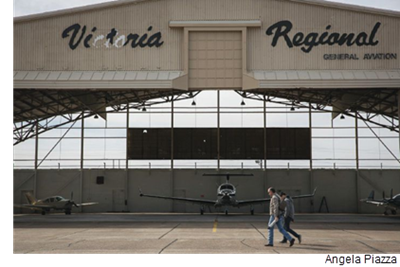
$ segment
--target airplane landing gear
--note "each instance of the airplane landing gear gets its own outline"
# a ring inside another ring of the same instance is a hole
[[[386,216],[389,215],[388,211],[386,209],[383,214]]]

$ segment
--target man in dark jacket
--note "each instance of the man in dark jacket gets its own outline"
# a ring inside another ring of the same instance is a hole
[[[290,228],[290,224],[293,220],[294,223],[294,206],[293,201],[291,197],[286,195],[287,194],[283,192],[282,191],[280,195],[281,197],[281,202],[286,204],[280,206],[282,207],[280,208],[284,207],[284,229],[288,232],[292,234],[294,236],[299,240],[299,243],[301,243],[301,235],[297,234],[295,231]],[[287,239],[284,235],[282,242],[281,240],[280,243],[287,243]]]

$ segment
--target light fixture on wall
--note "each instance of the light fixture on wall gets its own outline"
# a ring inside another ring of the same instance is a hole
[[[242,106],[246,105],[244,101],[244,100],[243,98],[241,104]]]
[[[345,119],[345,116],[342,114],[341,113],[340,119]]]
[[[146,107],[143,107],[142,111],[145,112],[147,111]]]
[[[147,134],[148,133],[146,129],[144,129],[143,132],[143,134]]]
[[[194,99],[191,104],[192,106],[196,106],[196,103]]]
[[[98,119],[100,117],[96,114],[95,113],[94,119]]]

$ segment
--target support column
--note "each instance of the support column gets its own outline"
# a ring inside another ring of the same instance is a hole
[[[126,153],[125,166],[125,205],[126,211],[129,211],[128,201],[129,197],[129,169],[128,150],[128,145],[129,141],[128,139],[129,127],[130,111],[129,107],[129,103],[127,103],[126,125],[126,149],[127,149]]]
[[[267,196],[267,185],[266,187],[267,179],[267,143],[266,124],[267,117],[266,110],[266,97],[264,93],[263,113],[263,117],[264,121],[263,125],[264,129],[263,128],[264,148],[264,170],[263,189],[263,195],[265,199]],[[267,205],[264,205],[264,212],[268,212],[268,210]]]
[[[355,143],[356,161],[356,202],[357,212],[358,214],[360,210],[359,195],[359,143],[358,124],[358,120],[357,116],[358,112],[356,110],[355,115]]]
[[[313,159],[312,147],[313,149],[312,142],[312,105],[313,104],[309,103],[309,121],[310,137],[309,135],[310,141],[310,157],[309,166],[310,184],[310,192],[313,192],[314,188],[313,168],[313,164],[312,157]],[[311,212],[314,212],[314,205],[313,198],[310,202],[311,206]]]
[[[355,150],[356,154],[356,169],[358,172],[359,168],[359,145],[358,128],[358,124],[357,111],[355,114],[355,144],[356,152]]]
[[[173,196],[174,196],[174,96],[172,91],[171,102],[171,161],[170,180],[170,188],[171,192],[170,195]],[[171,201],[171,212],[174,212],[174,201]]]
[[[263,117],[264,121],[263,125],[264,143],[263,141],[264,147],[264,171],[266,171],[267,167],[267,141],[266,124],[267,117],[266,110],[266,96],[264,95],[263,112]]]
[[[309,121],[310,137],[310,153],[309,168],[311,172],[313,168],[312,153],[312,106],[310,102],[309,105]]]
[[[170,163],[171,172],[174,168],[174,97],[172,94],[171,101],[171,165]]]
[[[219,172],[220,168],[220,90],[217,90],[217,169]]]
[[[84,157],[84,111],[82,111],[81,116],[82,116],[81,121],[81,142],[80,161],[80,183],[79,181],[80,187],[80,203],[83,203],[83,175]],[[83,212],[83,207],[80,207],[80,211]]]
[[[35,140],[35,152],[34,173],[33,189],[34,193],[34,197],[37,198],[37,182],[38,164],[38,152],[39,138],[38,140],[39,132],[39,125],[38,120],[36,120],[35,133],[36,133]]]

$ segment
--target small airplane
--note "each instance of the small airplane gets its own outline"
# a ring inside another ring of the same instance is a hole
[[[383,206],[385,208],[384,215],[389,215],[389,210],[394,215],[396,215],[397,211],[400,207],[400,194],[393,196],[393,188],[391,191],[390,198],[385,198],[385,192],[383,192],[383,199],[379,200],[375,200],[374,197],[374,191],[372,191],[367,199],[361,199],[360,201],[365,203],[379,206]]]
[[[24,193],[27,199],[29,204],[23,204],[19,205],[15,204],[14,207],[18,207],[22,208],[38,210],[41,211],[41,214],[44,215],[52,210],[63,210],[67,216],[71,214],[71,210],[73,206],[78,207],[89,206],[98,204],[98,202],[85,203],[77,204],[73,201],[73,194],[71,191],[71,199],[66,199],[61,196],[54,196],[43,199],[38,200],[33,196],[29,193]]]
[[[201,205],[200,214],[203,215],[205,206],[209,207],[213,206],[216,208],[223,207],[225,211],[225,215],[228,215],[228,207],[234,207],[239,208],[245,206],[250,206],[251,215],[254,215],[254,205],[258,204],[262,204],[270,201],[270,198],[255,199],[247,200],[236,200],[236,189],[234,185],[228,182],[231,176],[253,176],[253,174],[203,174],[203,176],[226,176],[226,182],[220,185],[217,190],[217,200],[210,200],[189,198],[173,197],[153,195],[143,194],[139,188],[140,197],[145,197],[165,199],[190,202]],[[315,196],[316,189],[315,187],[313,194],[310,194],[290,197],[293,199],[306,198]]]

